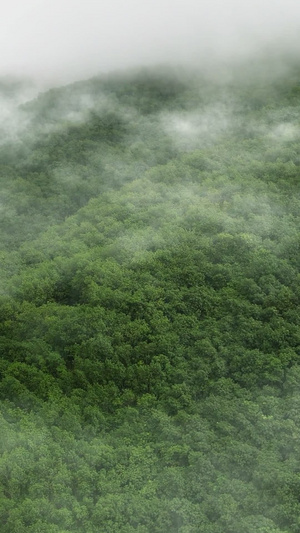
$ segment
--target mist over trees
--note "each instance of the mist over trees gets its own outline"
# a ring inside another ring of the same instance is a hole
[[[216,73],[169,67],[136,69],[104,75],[37,94],[32,100],[21,97],[33,87],[7,78],[0,85],[0,98],[11,103],[0,141],[0,348],[0,520],[2,533],[132,533],[298,533],[300,525],[299,479],[300,459],[300,404],[299,261],[300,69],[294,60],[228,68]]]

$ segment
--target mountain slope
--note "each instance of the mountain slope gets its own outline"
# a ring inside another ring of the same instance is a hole
[[[298,414],[299,340],[299,72],[279,79],[228,77],[217,82],[196,73],[145,71],[90,80],[47,92],[18,109],[23,118],[17,139],[2,144],[0,152],[2,204],[1,215],[1,384],[3,451],[0,464],[2,487],[0,512],[4,533],[27,531],[188,532],[295,532],[299,530],[298,451],[300,439]]]

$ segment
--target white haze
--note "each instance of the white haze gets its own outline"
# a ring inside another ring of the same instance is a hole
[[[0,76],[8,74],[33,76],[41,83],[59,84],[86,77],[109,70],[167,62],[196,64],[218,60],[225,61],[244,58],[251,54],[255,56],[259,51],[268,49],[275,53],[290,51],[295,53],[299,50],[300,6],[299,0],[181,0],[153,0],[149,3],[138,0],[59,0],[11,0],[2,6],[0,24]]]
[[[231,126],[233,119],[232,115],[233,111],[232,107],[228,103],[227,105],[217,101],[212,104],[187,112],[167,113],[162,114],[161,122],[164,129],[172,138],[176,145],[176,147],[185,151],[203,147],[212,143],[223,134]]]
[[[5,77],[0,82],[0,145],[9,140],[16,140],[23,131],[25,131],[29,123],[29,117],[22,110],[22,104],[34,98],[37,94],[38,89],[34,84],[27,81],[27,80],[19,84],[12,79]]]

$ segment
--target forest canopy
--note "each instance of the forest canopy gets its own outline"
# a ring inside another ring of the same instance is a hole
[[[110,74],[47,91],[12,108],[10,119],[0,133],[0,260],[1,264],[0,285],[0,520],[2,533],[242,533],[299,533],[300,523],[300,387],[299,241],[300,223],[300,69],[294,65],[279,74],[260,68],[232,70],[218,76],[165,67]],[[0,83],[1,102],[22,90],[22,83]]]

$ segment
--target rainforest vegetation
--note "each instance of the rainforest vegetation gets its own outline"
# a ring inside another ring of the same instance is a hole
[[[13,109],[0,132],[0,402],[0,533],[299,533],[300,527],[300,240],[300,69],[294,65],[281,71],[255,66],[213,74],[164,67],[113,73],[42,92],[29,101],[13,106],[24,89],[22,82],[1,81],[0,100]]]

